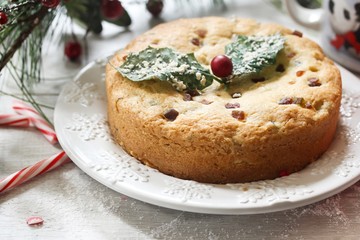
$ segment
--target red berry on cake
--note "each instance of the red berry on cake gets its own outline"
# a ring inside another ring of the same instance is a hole
[[[233,69],[233,65],[231,59],[224,55],[218,55],[213,58],[210,65],[211,65],[211,69],[213,74],[218,77],[223,78],[229,77],[232,73]]]

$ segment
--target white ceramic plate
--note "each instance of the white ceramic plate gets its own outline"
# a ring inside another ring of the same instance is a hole
[[[101,183],[114,190],[139,200],[164,207],[193,212],[219,214],[251,214],[278,211],[306,205],[324,199],[341,191],[360,180],[360,80],[346,70],[341,67],[344,89],[344,94],[342,100],[341,119],[336,138],[329,150],[317,161],[298,173],[273,180],[255,182],[243,184],[230,184],[224,185],[204,184],[193,181],[183,180],[168,176],[141,164],[113,142],[107,124],[104,73],[105,60],[99,60],[88,65],[78,74],[74,81],[67,84],[60,95],[55,110],[55,127],[60,142],[63,148],[76,165],[89,175]]]

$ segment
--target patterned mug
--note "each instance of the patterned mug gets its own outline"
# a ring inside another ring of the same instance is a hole
[[[360,0],[323,0],[323,7],[320,9],[307,9],[301,6],[297,1],[291,0],[285,0],[284,2],[290,16],[297,22],[304,26],[321,30],[321,37],[320,42],[322,47],[327,55],[337,62],[353,71],[360,72]]]

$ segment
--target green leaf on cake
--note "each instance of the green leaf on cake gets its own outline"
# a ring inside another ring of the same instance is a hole
[[[117,69],[123,76],[132,81],[139,81],[154,80],[166,81],[172,84],[178,91],[191,90],[201,90],[211,85],[214,80],[227,84],[228,80],[248,74],[257,73],[266,67],[275,64],[277,55],[284,48],[285,39],[279,34],[268,36],[237,36],[237,40],[225,46],[225,54],[232,60],[233,66],[233,74],[228,78],[220,79],[210,73],[209,69],[201,65],[196,59],[193,53],[184,54],[177,52],[170,48],[155,48],[149,47],[137,53],[132,53],[128,55],[125,62]]]
[[[132,53],[128,55],[125,62],[119,67],[116,68],[122,75],[132,81],[141,81],[157,79],[163,81],[167,81],[173,85],[176,89],[180,91],[197,89],[201,90],[211,85],[214,79],[219,80],[211,74],[209,70],[203,67],[196,59],[193,53],[185,54],[176,52],[172,49],[168,48],[156,48],[148,47],[138,53]]]
[[[239,35],[235,41],[225,46],[225,54],[232,59],[233,67],[233,74],[232,79],[243,75],[260,72],[264,68],[271,65],[275,64],[277,55],[284,47],[285,40],[279,33],[274,35],[266,36],[247,36]]]

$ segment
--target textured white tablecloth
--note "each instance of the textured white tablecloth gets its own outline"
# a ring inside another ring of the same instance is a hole
[[[291,210],[274,213],[245,216],[226,216],[189,213],[153,206],[127,197],[111,190],[92,179],[73,164],[69,163],[4,194],[0,195],[0,239],[204,239],[360,239],[360,182],[341,193],[315,204]],[[58,148],[51,146],[36,130],[0,127],[0,178],[58,152]],[[315,33],[298,26],[285,15],[276,10],[265,1],[254,0],[250,1],[229,1],[227,10],[223,10],[204,6],[192,8],[175,4],[168,0],[162,16],[165,21],[184,17],[213,15],[251,17],[266,21],[274,21],[301,30],[313,38],[317,37]],[[125,4],[133,19],[133,23],[128,31],[107,25],[104,34],[97,36],[89,36],[89,61],[109,55],[126,44],[132,38],[148,29],[152,25],[160,21],[153,20],[146,11],[144,5]],[[78,65],[68,64],[62,56],[62,47],[49,47],[44,63],[45,76],[53,78],[64,77],[64,78],[46,81],[35,89],[37,98],[42,102],[54,106],[61,86],[82,67]],[[31,227],[26,224],[26,218],[35,215],[44,218],[44,224],[39,227]],[[5,75],[0,84],[0,88],[7,91],[17,91]],[[0,112],[4,112],[9,107],[5,98],[0,98]],[[52,118],[52,111],[48,111],[48,115]]]

